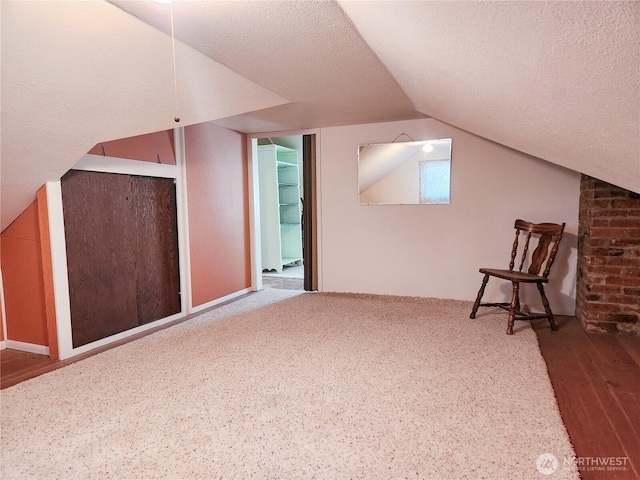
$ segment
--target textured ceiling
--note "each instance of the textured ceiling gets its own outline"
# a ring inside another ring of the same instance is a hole
[[[47,181],[57,180],[98,142],[174,128],[174,90],[170,37],[108,3],[101,1],[4,1],[0,2],[1,22],[2,83],[1,88],[2,125],[1,166],[2,188],[2,230],[35,198],[36,191]],[[198,123],[282,104],[288,101],[214,61],[190,47],[177,43],[176,48],[180,61],[178,106],[182,125]]]
[[[430,116],[510,147],[640,193],[640,2],[438,2],[194,1],[173,2],[176,36],[180,126],[211,120],[244,132],[278,131],[415,118]],[[62,1],[38,2],[0,1],[2,46],[2,229],[26,207],[44,181],[57,179],[97,142],[173,128],[174,109],[169,6],[150,1]]]
[[[411,101],[364,41],[337,3],[317,1],[192,1],[174,1],[173,8],[176,37],[216,61],[256,83],[290,100],[290,104],[218,123],[247,132],[272,131],[365,123],[425,117],[414,110]],[[114,4],[161,30],[170,34],[170,5],[147,1],[109,0]]]
[[[640,193],[640,2],[562,2],[544,1],[522,2],[340,2],[342,7],[368,44],[393,75],[419,111],[460,128],[526,153]]]

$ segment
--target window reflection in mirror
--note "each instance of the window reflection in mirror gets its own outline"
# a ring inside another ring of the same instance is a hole
[[[360,205],[391,204],[450,204],[451,138],[418,141],[360,145],[358,157],[358,200]]]

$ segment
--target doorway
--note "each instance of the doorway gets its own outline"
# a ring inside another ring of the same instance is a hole
[[[254,150],[254,185],[259,185],[255,195],[260,206],[254,211],[259,217],[259,230],[255,233],[260,239],[258,248],[254,246],[254,253],[259,248],[260,252],[257,268],[263,288],[276,288],[313,291],[317,290],[316,214],[315,159],[315,134],[307,135],[298,134],[281,136],[258,136],[252,144]]]

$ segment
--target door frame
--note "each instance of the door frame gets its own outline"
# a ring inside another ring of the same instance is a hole
[[[108,173],[116,173],[167,178],[173,178],[176,184],[176,197],[179,269],[180,312],[172,315],[78,347],[73,348],[67,263],[61,185],[60,180],[45,183],[52,255],[52,263],[57,335],[60,361],[115,342],[185,317],[191,312],[191,293],[188,278],[188,238],[185,234],[188,230],[188,220],[186,208],[186,189],[184,173],[183,128],[175,128],[174,133],[176,165],[163,164],[87,154],[71,169]]]
[[[315,224],[316,228],[314,241],[311,246],[315,253],[317,259],[315,272],[317,291],[322,291],[322,275],[321,214],[321,201],[320,148],[320,129],[309,129],[303,130],[264,132],[247,134],[247,146],[249,165],[249,190],[250,224],[251,272],[251,291],[258,291],[263,289],[262,275],[260,208],[258,159],[258,138],[315,135],[315,157],[316,161],[315,170],[315,201],[310,203],[315,204]],[[309,181],[308,176],[303,176],[304,185]],[[310,254],[307,250],[303,256],[308,259]],[[305,207],[307,202],[305,198]]]

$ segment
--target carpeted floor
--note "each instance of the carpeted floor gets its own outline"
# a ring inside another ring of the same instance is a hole
[[[469,320],[470,302],[374,296],[307,293],[268,289],[202,315],[187,322],[1,391],[1,474],[5,479],[66,478],[98,479],[325,478],[523,479],[544,478],[535,465],[540,454],[552,453],[559,462],[552,479],[578,478],[576,471],[565,469],[563,460],[574,455],[559,414],[534,331],[525,323],[517,323],[515,335],[505,336],[505,314],[484,314]]]

